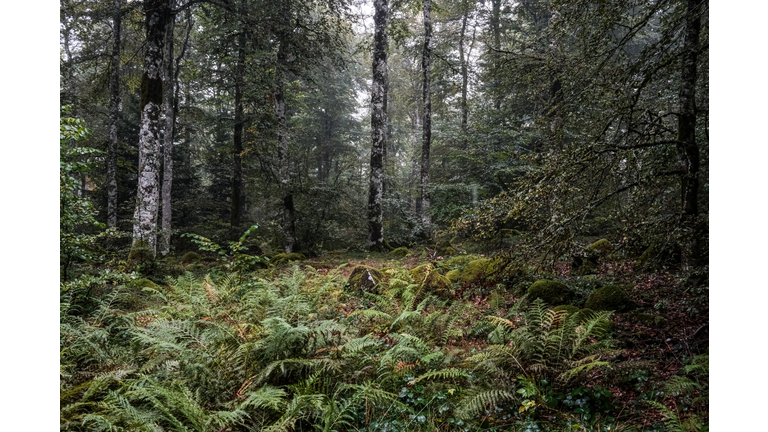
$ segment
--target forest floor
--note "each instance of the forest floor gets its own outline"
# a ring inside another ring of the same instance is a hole
[[[379,347],[367,354],[380,359],[399,355],[388,379],[369,373],[363,375],[382,390],[399,395],[401,419],[397,420],[392,413],[371,411],[366,401],[364,411],[350,411],[349,428],[337,430],[565,430],[601,431],[610,430],[706,430],[708,414],[708,334],[709,306],[707,273],[640,268],[634,259],[602,260],[591,275],[578,275],[565,261],[546,271],[531,271],[511,285],[487,275],[472,281],[455,281],[451,289],[431,296],[412,270],[425,265],[443,274],[448,270],[439,263],[450,259],[412,250],[408,256],[399,259],[384,253],[336,253],[241,272],[235,277],[217,261],[206,260],[183,263],[171,258],[158,263],[149,277],[164,300],[151,299],[144,291],[131,291],[141,299],[111,306],[114,314],[137,317],[123,332],[133,333],[134,344],[149,343],[145,332],[162,319],[181,319],[175,312],[197,308],[187,294],[180,295],[181,275],[202,284],[210,308],[183,317],[231,325],[244,341],[259,337],[249,329],[267,328],[269,316],[260,316],[262,323],[250,323],[243,296],[223,304],[231,293],[245,292],[270,283],[284,295],[292,280],[296,295],[318,295],[301,313],[304,318],[293,324],[324,326],[318,314],[343,327],[338,336],[377,338]],[[513,346],[512,339],[495,340],[489,317],[509,319],[520,325],[521,305],[532,307],[524,296],[527,287],[538,278],[561,281],[577,295],[570,304],[580,308],[595,289],[607,285],[621,286],[635,305],[634,309],[609,315],[613,326],[606,336],[613,345],[599,356],[606,366],[592,369],[556,389],[540,377],[533,395],[517,390],[524,397],[498,400],[462,421],[457,413],[475,389],[484,386],[482,375],[475,375],[476,355],[502,345]],[[63,360],[62,387],[62,413],[75,403],[71,392],[95,371],[103,371],[106,367],[80,359]],[[428,376],[439,368],[422,362],[437,353],[445,357],[441,366],[468,372],[473,380],[453,390],[456,379],[413,385],[415,375]],[[349,284],[351,274],[359,265],[388,270],[375,295],[365,294]],[[394,352],[402,333],[410,333],[424,343],[420,361]],[[335,378],[349,383],[358,382],[363,371],[386,369],[384,363],[366,363],[358,358],[360,370],[342,370]],[[298,359],[331,361],[323,352],[340,349],[339,341],[310,353],[300,350],[290,354]],[[414,394],[418,388],[447,400],[438,411]],[[405,281],[414,292],[410,295],[387,286],[396,286],[395,280]],[[262,382],[291,389],[291,383],[267,377]],[[251,381],[244,380],[231,403],[241,398]],[[459,311],[462,316],[452,321],[440,317]],[[318,421],[308,414],[297,423]],[[75,423],[62,414],[62,425]],[[704,357],[704,368],[693,366]],[[78,343],[75,336],[63,345]],[[144,313],[142,309],[165,312]],[[239,376],[233,370],[225,375]],[[108,293],[97,290],[92,295]]]

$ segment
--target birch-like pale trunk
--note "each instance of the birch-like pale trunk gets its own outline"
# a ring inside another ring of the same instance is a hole
[[[286,253],[291,253],[295,245],[295,212],[290,181],[289,162],[289,142],[288,129],[285,108],[285,96],[284,92],[285,72],[287,65],[287,30],[282,28],[279,35],[279,47],[277,55],[277,63],[275,71],[276,88],[275,93],[275,106],[278,123],[278,174],[282,199],[283,211],[283,220],[284,248]],[[290,22],[290,1],[282,1],[281,6],[281,24],[286,28]]]
[[[695,251],[698,245],[698,237],[695,233],[695,227],[698,214],[698,200],[700,157],[699,148],[696,139],[696,108],[695,101],[698,53],[700,49],[701,14],[708,0],[688,0],[685,32],[682,59],[681,84],[679,96],[679,115],[677,147],[678,153],[678,164],[682,172],[681,179],[681,211],[683,218],[683,224],[688,238],[682,248],[682,265],[684,269],[697,263]]]
[[[146,37],[146,47],[144,61],[144,71],[141,82],[141,116],[139,136],[139,159],[137,201],[134,214],[133,244],[144,242],[152,256],[156,255],[158,209],[159,205],[159,164],[160,116],[163,94],[162,72],[165,25],[168,18],[168,0],[145,0],[143,4],[145,13]]]
[[[162,215],[160,245],[160,253],[164,256],[170,252],[172,209],[172,201],[171,197],[173,177],[173,152],[175,116],[175,80],[173,50],[175,15],[171,15],[167,22],[165,37],[164,80],[165,120],[163,151],[163,177],[161,197],[162,205]],[[176,0],[171,0],[172,7]]]
[[[430,68],[432,44],[431,0],[423,0],[423,5],[425,36],[422,57],[422,68],[423,76],[422,80],[423,100],[423,119],[422,142],[421,169],[421,219],[427,235],[430,231],[431,220],[428,212],[430,207],[429,180],[431,136],[431,100],[430,77]]]
[[[121,12],[122,0],[113,0],[114,9],[113,18],[113,41],[111,61],[111,70],[109,90],[110,95],[109,136],[107,163],[107,227],[117,227],[117,182],[116,178],[117,166],[117,150],[118,144],[117,125],[120,108],[119,87],[120,67],[121,33],[122,16]]]
[[[371,122],[372,145],[371,150],[368,207],[368,247],[372,250],[381,250],[384,244],[382,199],[383,195],[384,156],[386,144],[387,126],[387,117],[386,106],[388,73],[387,58],[387,33],[386,28],[388,17],[388,0],[374,0],[374,49],[372,65]]]

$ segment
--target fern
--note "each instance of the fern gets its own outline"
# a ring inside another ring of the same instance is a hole
[[[457,408],[457,414],[462,417],[467,416],[473,416],[482,413],[488,408],[500,405],[502,402],[514,400],[518,397],[513,393],[505,390],[495,389],[493,390],[489,390],[477,392],[466,397],[462,400]]]
[[[435,378],[439,378],[445,380],[450,379],[465,378],[469,378],[469,374],[465,371],[460,369],[452,368],[448,368],[435,371],[430,371],[416,378],[409,382],[409,385],[413,385],[423,380]]]

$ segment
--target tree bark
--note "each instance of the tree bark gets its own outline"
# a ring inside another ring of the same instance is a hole
[[[279,47],[277,55],[277,63],[275,73],[276,84],[275,97],[276,114],[278,122],[278,174],[282,199],[283,211],[283,220],[284,248],[286,253],[292,253],[295,243],[295,212],[290,182],[289,163],[289,141],[287,123],[285,110],[284,77],[287,64],[287,32],[286,28],[290,23],[290,1],[282,1],[281,6],[281,23],[284,28],[279,31]]]
[[[429,233],[431,222],[429,214],[430,201],[429,188],[430,151],[431,141],[431,100],[430,77],[430,67],[432,43],[431,0],[423,0],[423,5],[425,36],[422,57],[422,67],[423,77],[422,82],[423,98],[423,119],[422,142],[421,169],[421,219],[427,234]]]
[[[156,256],[157,222],[159,199],[159,165],[160,115],[163,96],[162,72],[165,25],[169,15],[168,0],[145,0],[143,4],[145,15],[146,37],[146,47],[144,59],[144,71],[141,82],[141,119],[139,137],[139,159],[137,201],[134,214],[133,245],[141,242],[145,243],[151,256]]]
[[[683,226],[686,238],[682,247],[682,266],[686,268],[692,265],[696,265],[696,251],[698,244],[698,236],[695,231],[698,213],[698,200],[700,157],[698,145],[696,139],[696,113],[695,96],[697,76],[697,64],[698,58],[702,8],[707,0],[687,0],[687,8],[686,25],[682,57],[681,86],[679,96],[679,105],[678,142],[677,146],[679,167],[683,173],[681,177],[681,211],[683,219]]]
[[[468,94],[468,55],[465,54],[465,44],[467,24],[469,16],[469,7],[464,3],[464,11],[462,19],[462,24],[460,34],[459,49],[459,53],[461,65],[461,71],[462,81],[460,105],[461,111],[461,151],[467,151],[467,135],[468,113],[467,92]]]
[[[176,113],[175,106],[175,79],[173,49],[175,15],[170,15],[166,24],[165,43],[166,54],[164,60],[164,89],[165,111],[165,123],[163,149],[163,178],[161,195],[162,209],[161,235],[160,242],[160,253],[164,256],[170,252],[172,209],[172,200],[171,196],[173,177],[173,152],[175,117]],[[174,6],[175,0],[170,0],[170,7]]]
[[[111,61],[111,70],[109,91],[110,93],[110,113],[108,154],[107,163],[107,227],[117,227],[117,182],[116,178],[117,164],[117,149],[118,145],[117,124],[119,116],[120,106],[119,87],[120,67],[121,33],[122,16],[121,12],[122,0],[114,0],[113,27],[113,41]]]
[[[242,158],[243,148],[242,139],[244,119],[243,98],[243,93],[245,69],[245,47],[247,40],[244,27],[238,37],[238,62],[236,67],[235,88],[235,108],[233,142],[233,170],[232,183],[231,202],[230,223],[232,227],[240,226],[243,209],[244,193],[243,187]]]
[[[370,172],[368,210],[368,247],[372,250],[381,250],[384,244],[383,231],[383,218],[382,201],[383,195],[384,155],[386,150],[387,120],[386,104],[388,80],[387,49],[387,35],[386,28],[388,17],[388,0],[374,0],[374,49],[372,65],[372,92],[371,99],[372,113],[371,117],[372,143],[370,165]]]
[[[493,100],[493,105],[495,110],[500,110],[501,98],[498,92],[499,83],[496,77],[499,57],[499,50],[501,49],[500,40],[500,18],[501,0],[492,0],[492,11],[490,19],[493,42],[493,46],[494,52],[492,56],[493,61],[492,66],[494,70],[494,78],[492,78],[492,87],[494,91]]]

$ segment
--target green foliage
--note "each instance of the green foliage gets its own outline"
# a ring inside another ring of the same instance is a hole
[[[243,244],[249,235],[257,229],[258,225],[253,225],[245,231],[237,241],[229,241],[227,247],[222,247],[206,237],[191,233],[185,233],[180,237],[190,237],[193,242],[198,245],[200,250],[210,252],[217,254],[218,260],[223,262],[223,267],[231,271],[242,271],[247,270],[258,264],[266,264],[270,259],[266,257],[253,256],[241,254],[240,252],[249,249]],[[190,255],[191,252],[184,255],[181,262],[190,263],[202,259],[198,254]]]
[[[398,258],[403,258],[407,256],[410,252],[407,247],[399,247],[389,252],[389,254]]]

